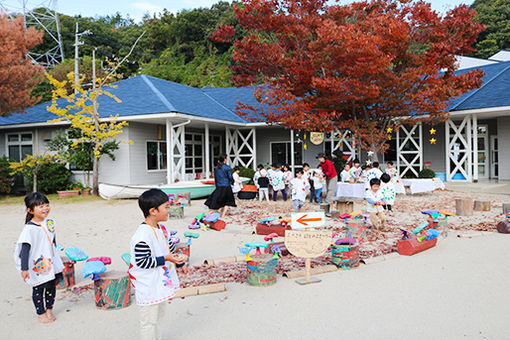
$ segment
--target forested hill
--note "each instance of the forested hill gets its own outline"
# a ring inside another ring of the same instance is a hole
[[[135,23],[131,18],[125,18],[120,15],[93,18],[87,17],[75,17],[59,14],[60,29],[64,47],[65,62],[49,72],[58,79],[64,79],[66,74],[74,69],[75,24],[79,22],[79,31],[91,30],[92,35],[83,35],[81,40],[85,43],[79,47],[80,64],[80,73],[85,74],[86,80],[90,79],[92,49],[97,48],[98,63],[108,57],[125,56],[136,39],[144,31],[146,32],[129,59],[129,62],[120,70],[124,77],[142,73],[196,87],[211,86],[231,86],[232,44],[215,42],[209,39],[210,34],[222,23],[236,25],[237,31],[241,31],[237,24],[232,6],[229,2],[218,2],[210,8],[201,8],[190,10],[184,10],[176,14],[165,11],[156,17],[145,16],[141,23]],[[43,96],[42,101],[50,100],[50,86],[46,82],[38,87],[34,94]],[[48,41],[44,40],[35,50],[43,50],[48,48]]]

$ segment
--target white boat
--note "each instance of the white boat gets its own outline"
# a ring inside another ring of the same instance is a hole
[[[138,198],[143,192],[152,188],[159,188],[167,194],[177,194],[185,192],[190,192],[190,199],[208,197],[215,189],[214,181],[208,180],[195,180],[193,181],[182,181],[172,184],[137,185],[122,185],[103,183],[99,183],[99,194],[102,198],[107,200],[118,199]],[[246,183],[250,180],[247,178],[242,178],[243,183]]]

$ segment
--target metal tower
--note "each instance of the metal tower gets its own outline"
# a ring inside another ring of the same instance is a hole
[[[4,11],[10,16],[15,16],[20,14],[24,14],[25,24],[26,28],[32,26],[41,31],[44,31],[45,41],[50,42],[49,49],[41,53],[29,52],[29,56],[36,62],[47,68],[53,67],[64,60],[64,53],[57,12],[56,13],[57,4],[57,0],[0,0],[0,12]]]

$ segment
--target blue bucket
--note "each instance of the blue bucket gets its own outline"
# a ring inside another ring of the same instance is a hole
[[[452,180],[466,180],[465,176],[461,173],[455,173],[457,174],[453,175]]]

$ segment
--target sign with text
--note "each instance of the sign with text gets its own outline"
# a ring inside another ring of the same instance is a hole
[[[286,230],[285,235],[285,245],[291,254],[297,257],[306,258],[314,258],[323,255],[331,243],[332,236],[332,232],[320,231],[296,230]]]
[[[325,225],[325,216],[324,212],[304,212],[302,213],[292,213],[291,218],[291,225],[292,229],[298,229],[309,228],[320,227]]]

